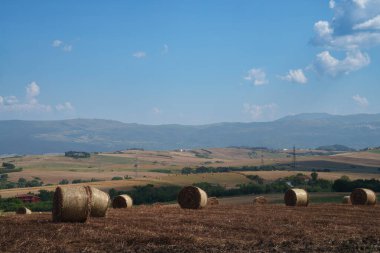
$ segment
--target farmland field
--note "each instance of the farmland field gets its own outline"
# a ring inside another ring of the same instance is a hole
[[[270,205],[258,206],[237,204],[232,206],[222,204],[200,210],[182,210],[176,206],[166,207],[141,206],[136,208],[120,210],[109,210],[107,218],[92,218],[85,224],[71,223],[52,223],[50,213],[35,214],[24,216],[6,216],[0,217],[0,251],[13,252],[378,252],[380,248],[380,206],[370,207],[347,206],[336,204],[320,204],[302,208],[286,207],[282,205]]]
[[[301,173],[309,174],[312,168],[320,170],[328,169],[332,172],[319,172],[319,178],[334,180],[346,175],[351,179],[380,179],[380,154],[371,152],[360,152],[340,153],[333,155],[320,151],[298,150],[297,165],[297,171],[291,171],[292,153],[288,151],[257,150],[244,148],[212,148],[208,149],[202,149],[175,151],[153,151],[131,150],[96,154],[92,154],[90,158],[76,159],[59,155],[43,155],[1,158],[0,162],[10,162],[23,169],[23,171],[8,173],[8,180],[15,183],[20,177],[29,180],[40,178],[43,183],[53,185],[36,188],[10,189],[0,190],[0,196],[9,197],[30,191],[35,192],[39,189],[46,189],[50,190],[63,179],[72,180],[104,180],[101,182],[91,183],[103,190],[113,189],[126,190],[138,185],[152,183],[157,186],[169,184],[184,185],[202,182],[217,183],[226,187],[231,187],[250,182],[245,175],[257,175],[269,181]],[[196,167],[198,166],[216,167],[269,166],[274,166],[274,170],[262,171],[219,173],[212,173],[181,175],[181,169],[185,167]],[[276,171],[276,166],[287,163],[287,170]],[[127,177],[133,179],[118,181],[110,180],[115,177]]]

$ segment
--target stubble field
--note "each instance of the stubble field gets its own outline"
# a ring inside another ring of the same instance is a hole
[[[141,206],[137,208],[120,210],[110,210],[106,218],[91,218],[86,224],[62,223],[52,223],[50,214],[34,214],[27,216],[14,216],[0,217],[0,251],[5,252],[378,252],[380,248],[380,207],[356,206],[350,206],[331,204],[312,205],[308,207],[287,207],[280,205],[255,206],[251,205],[222,205],[210,207],[200,210],[183,210],[175,206],[163,207]]]

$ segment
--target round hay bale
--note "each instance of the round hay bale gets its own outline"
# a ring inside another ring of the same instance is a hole
[[[257,196],[259,197],[255,197],[253,201],[253,204],[256,205],[263,205],[268,203],[267,199],[263,196]]]
[[[131,208],[133,205],[133,200],[129,195],[123,194],[125,195],[120,195],[114,198],[112,202],[113,209],[114,208]]]
[[[351,203],[354,205],[375,205],[377,200],[375,192],[369,189],[361,188],[357,188],[353,190],[350,196]]]
[[[217,198],[215,197],[210,197],[209,199],[208,197],[207,204],[208,205],[212,206],[216,205],[219,205],[219,202]]]
[[[95,217],[105,217],[107,211],[110,204],[110,198],[108,194],[96,188],[89,186],[87,186],[89,190],[88,191],[91,195],[91,211],[90,216]]]
[[[342,199],[342,204],[351,204],[351,201],[350,196],[344,196]]]
[[[88,187],[81,186],[79,187],[57,187],[53,198],[53,202],[52,217],[54,222],[85,222],[89,216],[91,211],[91,195]]]
[[[31,210],[25,207],[21,207],[16,210],[16,214],[23,214],[23,215],[27,214],[31,214],[32,212]]]
[[[307,191],[303,189],[299,189],[295,188],[293,189],[291,189],[287,190],[284,196],[284,200],[286,205],[289,206],[308,206],[309,202],[309,197]]]
[[[177,200],[181,208],[190,209],[199,209],[204,207],[208,204],[207,203],[208,198],[206,192],[205,192],[201,189],[197,187],[192,186],[188,186],[186,187],[185,187],[179,192]]]

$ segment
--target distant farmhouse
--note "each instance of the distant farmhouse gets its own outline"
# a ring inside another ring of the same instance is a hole
[[[20,200],[25,203],[34,203],[39,202],[41,201],[40,197],[33,195],[29,194],[25,194],[23,195],[17,195],[15,198]]]

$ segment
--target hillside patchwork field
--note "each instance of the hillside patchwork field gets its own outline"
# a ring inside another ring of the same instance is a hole
[[[9,181],[17,182],[20,177],[29,180],[39,178],[46,186],[31,188],[10,189],[0,190],[0,196],[9,197],[29,192],[36,192],[40,189],[53,190],[60,181],[65,179],[71,182],[75,180],[103,180],[99,182],[88,183],[108,192],[110,188],[121,190],[127,190],[139,185],[152,184],[156,186],[165,185],[187,185],[200,182],[216,183],[228,188],[251,182],[245,175],[257,175],[267,180],[272,181],[299,173],[310,174],[311,169],[323,170],[328,169],[332,172],[319,172],[319,178],[330,180],[335,180],[345,175],[352,179],[380,179],[380,154],[375,152],[362,152],[340,153],[334,155],[321,151],[297,150],[297,171],[292,171],[292,151],[278,151],[242,148],[213,148],[206,149],[167,151],[152,151],[130,150],[107,153],[94,154],[89,158],[76,159],[59,155],[45,155],[2,158],[0,161],[13,163],[18,167],[22,167],[23,171],[8,173]],[[194,168],[199,166],[218,167],[269,166],[273,166],[273,169],[264,171],[249,171],[221,173],[212,173],[181,175],[181,168],[190,167]],[[288,169],[279,171],[275,168],[281,168],[285,163]],[[130,180],[111,180],[116,177],[121,178],[126,177]]]

